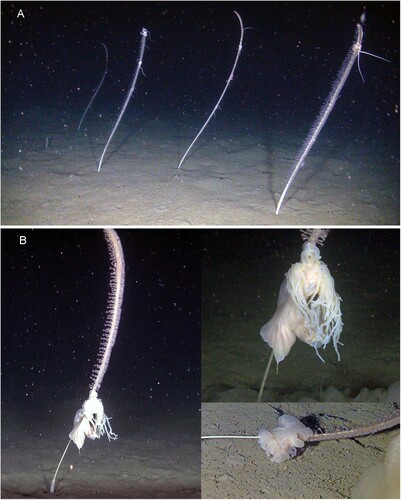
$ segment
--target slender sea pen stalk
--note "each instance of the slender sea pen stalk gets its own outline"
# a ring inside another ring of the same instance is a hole
[[[261,385],[258,395],[257,402],[261,402],[263,394],[264,388],[268,374],[270,370],[271,365],[273,360],[274,354],[274,350],[272,350],[272,351],[269,358]]]
[[[84,113],[79,123],[77,131],[78,130],[79,132],[82,123],[87,113],[93,102],[103,83],[107,73],[108,69],[108,50],[105,44],[103,43],[101,44],[103,45],[105,52],[106,62],[105,69],[103,75],[103,76],[88,105],[84,112]]]
[[[200,130],[186,151],[179,164],[177,169],[179,169],[187,156],[189,152],[206,127],[218,108],[227,90],[229,85],[233,79],[234,74],[239,58],[242,48],[243,36],[244,32],[243,23],[241,17],[235,10],[234,12],[238,18],[240,25],[240,29],[241,31],[239,44],[236,56],[232,70],[222,93],[213,110],[201,129]]]
[[[139,54],[138,62],[137,66],[132,83],[119,116],[114,127],[106,144],[100,159],[98,167],[98,172],[100,172],[104,157],[115,132],[117,129],[130,100],[130,99],[134,92],[139,73],[142,68],[142,64],[145,47],[147,37],[149,33],[148,29],[142,28],[140,34],[142,35]]]

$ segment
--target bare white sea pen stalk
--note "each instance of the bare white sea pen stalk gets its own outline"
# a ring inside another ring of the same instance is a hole
[[[305,160],[328,118],[331,112],[348,77],[353,65],[361,50],[362,46],[363,32],[362,27],[358,22],[356,29],[356,33],[355,40],[342,65],[337,77],[332,85],[332,89],[316,120],[315,121],[307,138],[295,161],[295,165],[292,169],[291,173],[284,190],[281,195],[276,211],[276,215],[278,214],[287,192],[295,177],[299,170],[303,165]]]
[[[269,358],[261,385],[258,395],[257,402],[261,402],[265,384],[273,359],[274,355],[274,350],[272,350],[272,351]]]
[[[105,70],[104,71],[103,76],[97,88],[86,109],[85,110],[83,115],[79,123],[77,131],[78,130],[79,132],[82,123],[87,113],[93,102],[103,83],[107,73],[108,69],[108,50],[105,44],[103,42],[102,44],[105,50],[106,62]]]
[[[57,474],[65,455],[71,442],[73,441],[69,440],[65,449],[60,460],[51,483],[50,492],[52,494],[54,494],[55,491],[56,479]]]
[[[243,36],[244,32],[243,23],[241,18],[239,14],[235,11],[234,12],[239,20],[241,32],[239,44],[235,61],[232,70],[222,93],[213,110],[203,126],[194,139],[186,151],[179,164],[177,169],[179,169],[187,156],[189,152],[206,127],[218,108],[224,96],[229,85],[233,79],[234,74],[239,58],[242,48]]]
[[[148,29],[142,28],[140,33],[142,36],[137,67],[134,76],[132,83],[119,116],[114,127],[106,144],[100,159],[98,167],[98,171],[99,173],[103,162],[103,160],[109,145],[118,127],[127,107],[131,97],[134,92],[139,73],[142,67],[143,56],[145,48],[146,40],[149,33]]]
[[[259,439],[259,436],[249,436],[229,435],[217,435],[215,436],[202,436],[201,439]]]

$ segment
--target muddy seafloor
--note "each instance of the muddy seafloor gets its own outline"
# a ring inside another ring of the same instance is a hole
[[[257,439],[219,439],[202,440],[202,498],[350,498],[353,489],[358,483],[363,473],[373,466],[384,461],[384,453],[391,440],[399,434],[399,427],[391,430],[353,440],[347,439],[328,441],[307,445],[303,454],[292,459],[278,464],[272,463],[258,444]],[[298,417],[313,414],[318,415],[320,424],[325,426],[326,432],[365,425],[395,411],[392,405],[375,404],[311,403],[256,404],[246,403],[202,403],[202,435],[258,435],[259,429],[276,427],[278,415],[276,408]]]
[[[2,498],[200,498],[200,418],[192,412],[179,412],[171,416],[158,414],[136,416],[134,411],[128,410],[126,405],[121,406],[110,422],[118,437],[116,441],[108,442],[106,436],[95,440],[86,440],[80,454],[75,445],[71,443],[57,477],[57,490],[54,496],[49,493],[51,480],[68,440],[68,433],[72,430],[73,416],[83,402],[75,401],[62,401],[51,407],[40,409],[35,405],[29,408],[3,403],[2,420]],[[110,414],[112,404],[105,399],[105,411]],[[119,405],[115,403],[114,412]]]
[[[79,115],[37,106],[6,120],[3,125],[2,198],[2,224],[67,224],[210,225],[234,225],[319,224],[399,224],[399,165],[393,156],[344,138],[322,135],[310,154],[305,166],[297,175],[277,216],[275,210],[297,153],[306,138],[283,130],[266,130],[262,124],[225,123],[223,119],[212,120],[179,171],[177,167],[180,159],[202,125],[196,121],[177,124],[176,117],[139,114],[135,119],[124,117],[108,149],[101,171],[97,172],[98,162],[113,125],[113,116],[88,116],[80,132],[76,131]]]

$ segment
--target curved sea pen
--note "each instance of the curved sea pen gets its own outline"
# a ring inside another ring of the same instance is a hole
[[[239,20],[241,33],[240,38],[239,44],[236,56],[232,70],[222,93],[213,110],[203,126],[198,133],[186,151],[179,164],[177,169],[179,169],[187,156],[189,152],[206,127],[218,108],[222,100],[231,81],[233,80],[234,72],[236,68],[242,48],[243,37],[244,31],[242,20],[239,14],[235,10],[234,12]]]
[[[88,105],[84,112],[84,113],[79,123],[77,131],[78,130],[79,132],[82,123],[85,117],[95,98],[103,83],[107,73],[108,69],[108,50],[105,44],[103,42],[102,44],[103,46],[105,51],[106,63],[105,69],[103,75],[103,76]]]
[[[98,167],[98,172],[100,172],[104,157],[115,132],[116,131],[128,105],[129,101],[131,97],[134,92],[137,80],[139,75],[139,71],[141,70],[146,41],[146,37],[149,35],[149,31],[143,27],[140,33],[142,35],[139,54],[138,62],[137,66],[132,83],[119,116],[114,127],[106,144],[100,159]]]
[[[331,112],[348,77],[353,65],[361,50],[362,46],[363,32],[362,27],[358,22],[356,29],[355,40],[343,63],[335,81],[333,82],[331,91],[309,133],[305,141],[303,146],[295,160],[295,164],[291,170],[290,176],[280,198],[276,211],[276,215],[278,214],[287,192],[300,168],[302,167],[309,152],[326,122]]]
[[[109,252],[111,263],[110,291],[107,308],[107,317],[98,356],[98,361],[94,368],[91,378],[93,382],[90,386],[89,397],[77,412],[74,418],[74,426],[69,435],[69,440],[60,460],[51,483],[50,493],[55,493],[57,474],[70,443],[73,441],[80,451],[84,443],[86,437],[93,440],[106,434],[109,441],[117,439],[117,435],[113,432],[109,421],[110,419],[104,412],[104,408],[97,392],[100,387],[108,366],[112,349],[117,335],[123,298],[125,275],[125,267],[124,256],[120,240],[115,230],[111,229],[103,229]]]

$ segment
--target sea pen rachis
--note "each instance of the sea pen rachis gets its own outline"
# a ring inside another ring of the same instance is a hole
[[[94,369],[91,377],[93,381],[91,388],[92,391],[98,391],[101,385],[103,378],[108,366],[112,348],[114,345],[120,320],[123,297],[125,276],[125,267],[124,256],[120,240],[115,230],[111,229],[105,229],[104,233],[111,260],[111,274],[109,299],[107,309],[107,316],[98,357],[98,362]]]
[[[303,145],[296,158],[286,185],[281,195],[276,211],[276,215],[278,214],[287,192],[295,177],[299,170],[303,165],[305,160],[317,138],[333,108],[347,79],[355,61],[361,51],[362,46],[363,32],[362,27],[358,22],[356,29],[355,40],[345,59],[337,76],[332,86],[331,91],[309,133]]]

